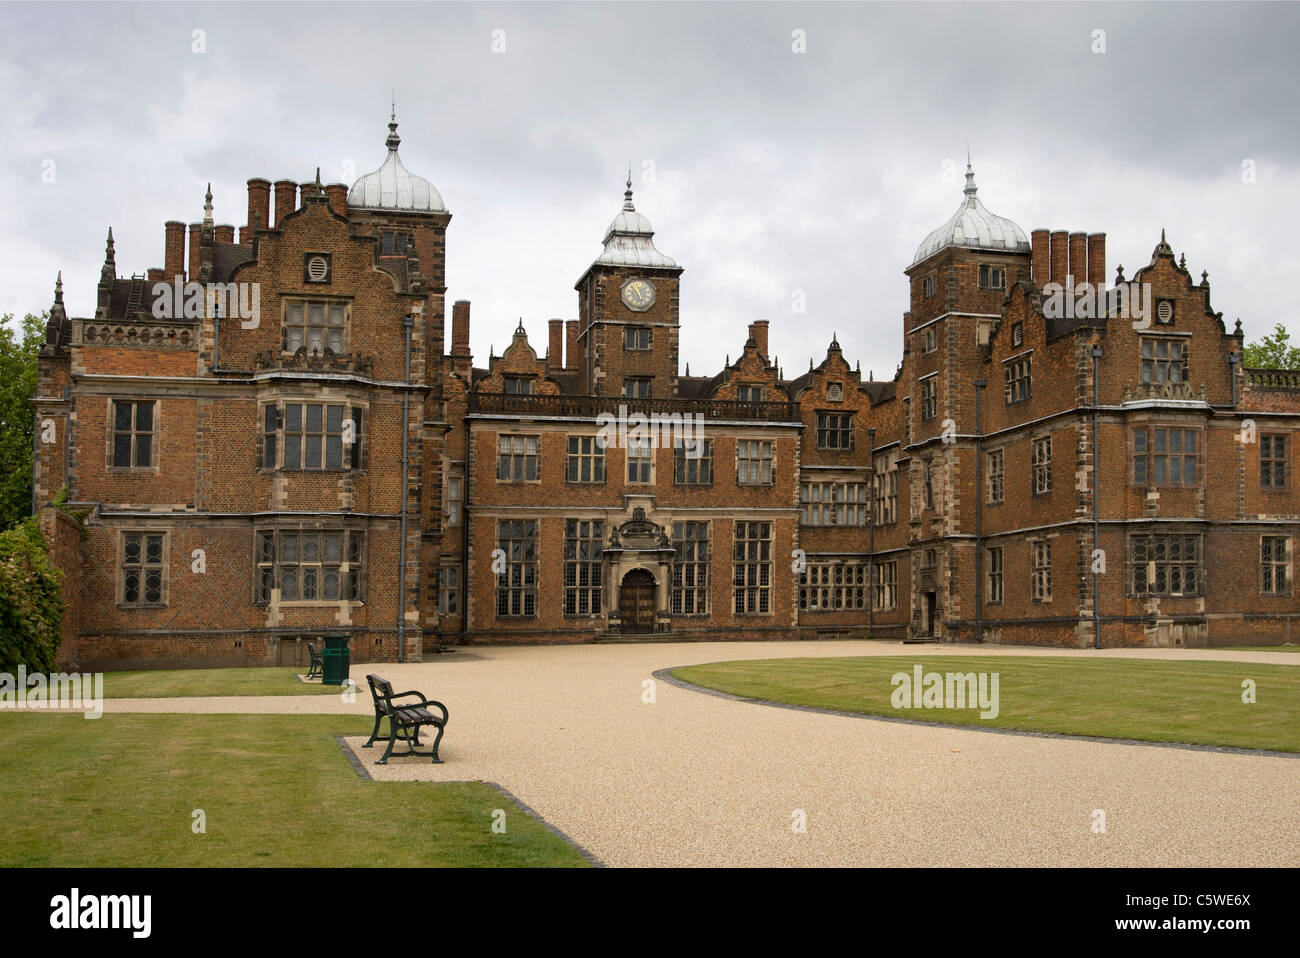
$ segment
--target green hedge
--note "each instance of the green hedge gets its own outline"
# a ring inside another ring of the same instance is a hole
[[[52,672],[61,639],[61,621],[64,605],[60,587],[60,573],[49,561],[37,519],[33,515],[13,528],[0,533],[0,672],[16,673],[20,664],[25,664],[29,672]]]

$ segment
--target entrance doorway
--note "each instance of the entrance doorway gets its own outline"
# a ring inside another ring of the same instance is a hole
[[[932,637],[936,634],[935,625],[935,620],[937,604],[936,592],[930,591],[923,594],[923,611],[922,634],[928,637]]]
[[[647,570],[637,569],[627,573],[620,586],[619,609],[623,633],[653,633],[655,622],[655,608],[656,584],[653,576]]]

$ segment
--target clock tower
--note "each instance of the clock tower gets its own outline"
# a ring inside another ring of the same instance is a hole
[[[582,394],[646,399],[675,397],[677,393],[679,334],[679,278],[684,268],[655,248],[651,223],[635,209],[629,173],[623,206],[606,231],[603,251],[574,286],[579,295],[578,372],[579,389]]]

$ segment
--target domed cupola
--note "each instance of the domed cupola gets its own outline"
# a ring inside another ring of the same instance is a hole
[[[610,224],[603,240],[604,250],[592,265],[634,266],[676,268],[678,264],[671,258],[657,250],[653,242],[654,230],[647,218],[636,210],[632,198],[631,178],[629,174],[623,207]]]
[[[350,208],[363,210],[444,213],[446,208],[438,191],[429,181],[410,172],[401,161],[398,152],[400,142],[394,112],[388,126],[390,131],[386,141],[388,155],[381,167],[357,180],[349,191],[347,201]]]
[[[1030,245],[1025,233],[1012,221],[989,212],[978,198],[973,171],[968,157],[964,202],[949,220],[929,234],[917,249],[912,265],[913,267],[944,249],[954,248],[993,250],[1005,252],[1029,252]]]

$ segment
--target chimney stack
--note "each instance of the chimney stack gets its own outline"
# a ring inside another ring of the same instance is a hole
[[[234,244],[235,240],[235,227],[232,225],[223,224],[221,225],[216,225],[214,231],[216,243]]]
[[[196,282],[200,281],[200,246],[202,227],[202,223],[191,223],[188,228],[189,232],[188,271],[188,280]]]
[[[1087,281],[1094,289],[1101,290],[1106,288],[1106,258],[1105,254],[1106,238],[1106,233],[1095,233],[1087,236]]]
[[[1087,259],[1086,254],[1087,238],[1084,232],[1069,233],[1068,239],[1069,253],[1068,273],[1072,278],[1072,283],[1076,286],[1087,281]]]
[[[749,337],[755,341],[758,347],[759,354],[766,358],[768,357],[768,335],[769,321],[765,320],[761,320],[750,323],[749,328]]]
[[[248,245],[252,244],[254,230],[258,228],[269,228],[271,224],[269,218],[271,182],[261,178],[252,178],[247,181],[248,193],[248,203],[247,224],[241,234],[241,243]]]
[[[294,181],[285,179],[275,182],[275,217],[274,226],[278,228],[283,218],[296,209],[297,197],[297,185]]]
[[[1048,230],[1040,228],[1031,232],[1031,269],[1033,282],[1040,288],[1050,281],[1050,234]]]
[[[150,267],[147,272],[147,281],[151,283],[166,281],[167,279],[164,268]]]
[[[1052,282],[1064,287],[1068,270],[1068,231],[1052,231],[1050,238],[1050,277]]]
[[[185,224],[178,221],[166,221],[165,228],[164,274],[169,281],[176,276],[184,274],[185,254]]]
[[[325,188],[332,211],[341,216],[347,217],[347,200],[348,188],[345,184],[328,184]]]
[[[571,372],[576,372],[578,368],[578,320],[567,320],[565,324],[566,338],[565,369]]]
[[[564,371],[563,353],[564,331],[564,321],[560,319],[550,319],[548,323],[548,332],[549,336],[547,358],[547,369],[548,375]]]
[[[472,375],[472,358],[469,345],[470,331],[470,301],[460,300],[453,303],[452,314],[452,345],[451,354],[453,371],[465,377],[468,382]]]

